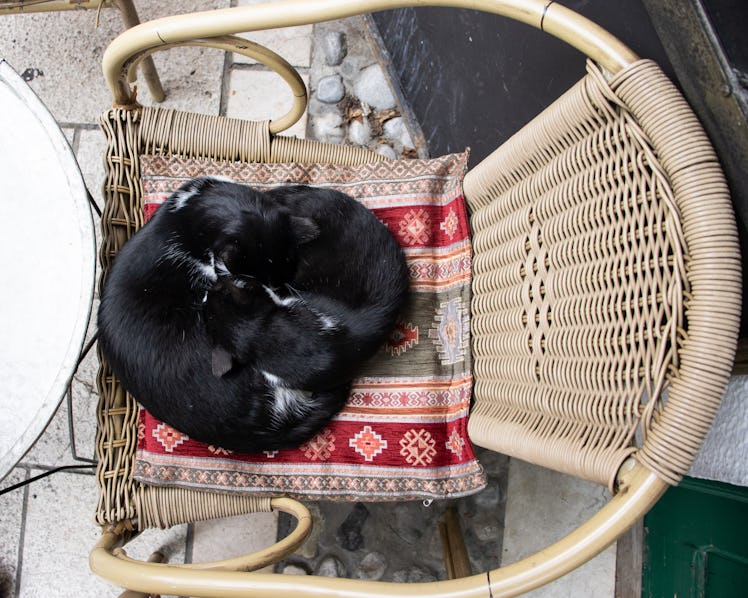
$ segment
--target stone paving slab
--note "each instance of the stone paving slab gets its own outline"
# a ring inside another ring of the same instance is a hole
[[[0,596],[14,596],[16,591],[16,582],[18,570],[20,546],[23,539],[22,534],[24,514],[24,491],[17,491],[0,496]],[[18,483],[27,478],[28,473],[24,470],[16,469],[2,481],[3,487]]]
[[[242,117],[257,120],[270,120],[281,117],[289,111],[293,102],[293,96],[289,87],[279,76],[272,72],[234,69],[231,76],[231,89],[227,98],[226,116],[238,118]],[[300,137],[305,137],[307,125],[307,114],[305,113],[297,123],[282,134]],[[302,79],[308,84],[308,76],[302,75]]]
[[[82,598],[97,598],[112,594],[110,584],[91,574],[88,568],[88,551],[97,541],[100,533],[97,527],[91,523],[84,525],[85,521],[91,521],[97,499],[95,479],[92,474],[58,473],[35,483],[28,488],[26,499],[26,517],[21,570],[19,582],[19,595],[25,598],[48,598],[52,596],[74,596]],[[39,474],[42,470],[31,470],[31,475]]]
[[[281,30],[260,31],[241,35],[279,54],[294,67],[310,68],[310,64],[313,35],[313,25],[286,28]],[[257,64],[253,60],[241,55],[234,55],[233,60],[235,64]],[[260,4],[267,0],[238,0],[235,5],[242,6]]]
[[[501,564],[510,564],[533,554],[557,541],[595,514],[610,498],[608,490],[604,487],[543,468],[518,460],[512,459],[508,468],[506,513]],[[590,561],[564,577],[525,595],[535,598],[553,598],[563,596],[580,596],[601,597],[614,595],[616,548],[614,544]]]
[[[88,10],[1,16],[0,21],[0,52],[18,73],[25,73],[29,83],[60,123],[96,123],[99,116],[112,102],[101,72],[101,59],[106,46],[124,29],[117,9],[108,9],[101,12],[97,28],[96,11]],[[224,57],[223,52],[201,48],[186,48],[155,55],[154,59],[167,94],[164,106],[183,109],[203,110],[207,113],[218,113]],[[173,14],[227,7],[230,0],[180,0],[171,2],[135,2],[142,21]],[[151,101],[145,86],[141,82],[139,96],[145,101]]]

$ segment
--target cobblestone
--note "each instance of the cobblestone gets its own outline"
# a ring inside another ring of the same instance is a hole
[[[321,102],[328,103],[336,103],[343,99],[345,95],[345,88],[342,80],[339,75],[331,75],[320,79],[317,90],[317,97]]]
[[[382,110],[394,108],[397,102],[395,97],[389,85],[382,68],[379,64],[373,64],[360,72],[354,84],[354,90],[357,97],[371,107],[375,109]]]
[[[388,564],[386,556],[379,552],[371,552],[362,559],[356,571],[356,577],[361,579],[378,580],[382,578],[386,570]]]
[[[403,157],[427,157],[428,151],[416,122],[407,118],[389,78],[379,60],[380,53],[369,36],[366,22],[360,17],[315,25],[310,74],[310,93],[308,130],[314,139],[335,144],[345,143],[369,148],[392,159]]]
[[[339,66],[347,54],[347,38],[345,33],[341,31],[329,31],[320,38],[320,45],[324,53],[325,63],[329,66]]]
[[[306,571],[314,571],[321,575],[348,577],[375,580],[414,582],[447,579],[438,524],[448,508],[456,508],[473,572],[479,572],[499,567],[502,548],[504,501],[508,458],[501,455],[495,458],[486,451],[477,449],[478,460],[483,464],[483,455],[487,455],[485,467],[488,479],[488,487],[476,495],[457,499],[434,501],[428,506],[423,502],[365,503],[315,502],[307,505],[314,509],[315,545],[316,549],[311,552],[306,544],[301,551],[280,562],[276,570],[285,572],[288,565]],[[290,517],[282,516],[279,521],[279,538],[285,536],[294,524]]]

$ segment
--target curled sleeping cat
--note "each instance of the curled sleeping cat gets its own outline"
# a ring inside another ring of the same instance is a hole
[[[405,300],[409,281],[402,251],[385,226],[361,204],[340,192],[301,186],[281,187],[265,192],[217,178],[200,178],[184,184],[164,203],[149,222],[122,247],[105,282],[98,316],[99,340],[103,353],[126,389],[156,417],[198,440],[246,453],[297,446],[312,437],[344,406],[356,369],[384,343]]]

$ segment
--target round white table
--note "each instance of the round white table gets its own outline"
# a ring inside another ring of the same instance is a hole
[[[95,237],[88,193],[72,150],[55,120],[36,95],[5,61],[0,61],[0,260],[3,283],[0,324],[0,479],[6,476],[37,439],[53,416],[75,371],[90,316],[95,277]]]

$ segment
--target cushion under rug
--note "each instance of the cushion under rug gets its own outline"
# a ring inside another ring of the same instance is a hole
[[[468,155],[454,154],[431,160],[408,160],[374,163],[353,167],[324,164],[231,163],[174,157],[141,156],[145,217],[149,218],[170,193],[188,179],[203,175],[227,176],[260,189],[293,182],[333,188],[349,194],[374,212],[390,229],[403,248],[409,268],[411,293],[405,312],[386,343],[355,380],[347,406],[324,430],[298,448],[254,454],[240,454],[193,440],[141,410],[134,478],[149,484],[332,500],[378,501],[457,497],[477,492],[486,485],[466,430],[472,387],[469,329],[471,248],[462,183]]]

